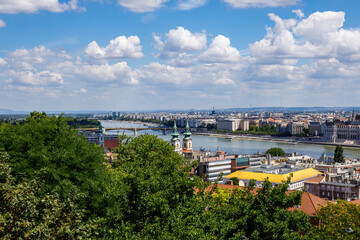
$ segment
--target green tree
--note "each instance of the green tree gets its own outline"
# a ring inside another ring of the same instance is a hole
[[[267,179],[263,183],[261,188],[256,189],[254,180],[245,189],[236,188],[232,191],[220,189],[214,189],[213,200],[210,210],[206,214],[202,228],[208,239],[290,239],[303,239],[301,233],[305,233],[309,228],[309,217],[301,211],[296,210],[292,212],[287,209],[301,204],[302,191],[287,192],[290,183],[290,179],[282,184],[274,187]]]
[[[12,169],[15,181],[20,182],[23,177],[27,178],[28,180],[39,179],[43,181],[38,194],[42,196],[52,191],[58,193],[62,199],[67,199],[73,194],[79,195],[78,201],[81,208],[87,209],[87,214],[105,214],[108,205],[107,198],[103,191],[109,178],[104,161],[103,149],[98,146],[93,146],[87,142],[85,138],[76,135],[76,131],[67,125],[67,119],[61,116],[57,117],[53,116],[49,117],[44,113],[33,112],[25,121],[23,125],[18,125],[2,124],[0,128],[0,147],[10,155],[9,164]]]
[[[267,154],[271,154],[273,156],[285,156],[285,152],[280,148],[275,147],[268,149],[266,152]]]
[[[208,126],[206,126],[209,131],[213,130],[217,130],[217,124],[216,123],[210,124],[212,123],[208,124],[206,125]]]
[[[153,135],[144,134],[135,138],[124,136],[120,138],[121,142],[120,146],[114,150],[118,157],[113,162],[111,171],[112,175],[111,183],[108,191],[112,199],[116,199],[119,206],[109,218],[109,227],[116,226],[115,228],[108,231],[118,231],[117,234],[126,237],[126,231],[131,230],[131,234],[137,235],[141,238],[158,238],[174,232],[178,227],[182,212],[187,212],[189,208],[189,203],[194,203],[195,196],[194,192],[194,188],[200,180],[196,178],[192,180],[188,178],[191,167],[180,155],[173,150],[173,147],[166,142]]]
[[[0,239],[75,239],[95,237],[98,225],[98,221],[87,221],[85,217],[84,211],[78,208],[76,202],[77,195],[73,195],[69,199],[60,201],[58,194],[51,194],[40,197],[37,195],[42,183],[36,179],[29,181],[22,180],[19,184],[14,181],[10,167],[4,162],[8,162],[9,156],[3,152],[0,152]]]
[[[334,151],[334,162],[339,163],[344,163],[345,161],[345,159],[343,153],[343,147],[341,146],[336,146],[336,147]]]
[[[321,207],[316,216],[319,223],[320,224],[312,226],[309,236],[313,239],[360,239],[360,207],[359,205],[340,200],[338,200],[337,203],[329,203],[325,206]]]
[[[237,177],[233,177],[229,179],[233,182],[233,185],[237,185],[238,187],[239,183],[239,179]]]
[[[249,131],[254,132],[259,132],[260,130],[258,126],[250,125],[249,127]]]

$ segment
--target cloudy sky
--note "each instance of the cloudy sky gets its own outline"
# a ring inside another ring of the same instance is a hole
[[[216,108],[277,106],[285,107],[306,106],[360,106],[360,0],[354,0],[140,0],[0,0],[0,108],[16,110],[99,110],[205,109]]]

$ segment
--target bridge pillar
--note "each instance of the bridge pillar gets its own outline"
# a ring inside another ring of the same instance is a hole
[[[166,135],[166,128],[164,128],[163,131],[163,135]]]
[[[137,136],[137,128],[134,128],[134,136]]]

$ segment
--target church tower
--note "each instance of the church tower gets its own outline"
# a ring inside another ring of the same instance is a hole
[[[98,145],[102,146],[103,148],[104,146],[104,139],[102,126],[100,121],[99,123],[99,129],[97,131],[97,141]]]
[[[183,145],[183,150],[186,151],[192,151],[192,142],[191,133],[189,127],[188,121],[187,121],[185,130],[184,134]]]
[[[179,133],[178,133],[176,124],[176,120],[174,120],[174,124],[173,129],[171,135],[172,136],[170,144],[175,147],[175,151],[179,153],[181,152],[181,146],[180,139],[177,137],[179,137]]]

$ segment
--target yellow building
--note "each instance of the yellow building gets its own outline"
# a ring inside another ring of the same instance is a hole
[[[228,182],[231,178],[239,178],[239,186],[244,186],[248,185],[251,179],[254,179],[257,186],[261,188],[263,182],[267,177],[274,186],[278,184],[282,184],[292,174],[290,187],[288,188],[291,190],[301,189],[304,185],[304,182],[309,179],[322,174],[322,173],[312,168],[304,168],[292,167],[288,165],[283,165],[273,166],[269,167],[268,165],[258,168],[249,169],[241,171],[237,171],[223,177],[223,181],[224,183]]]

